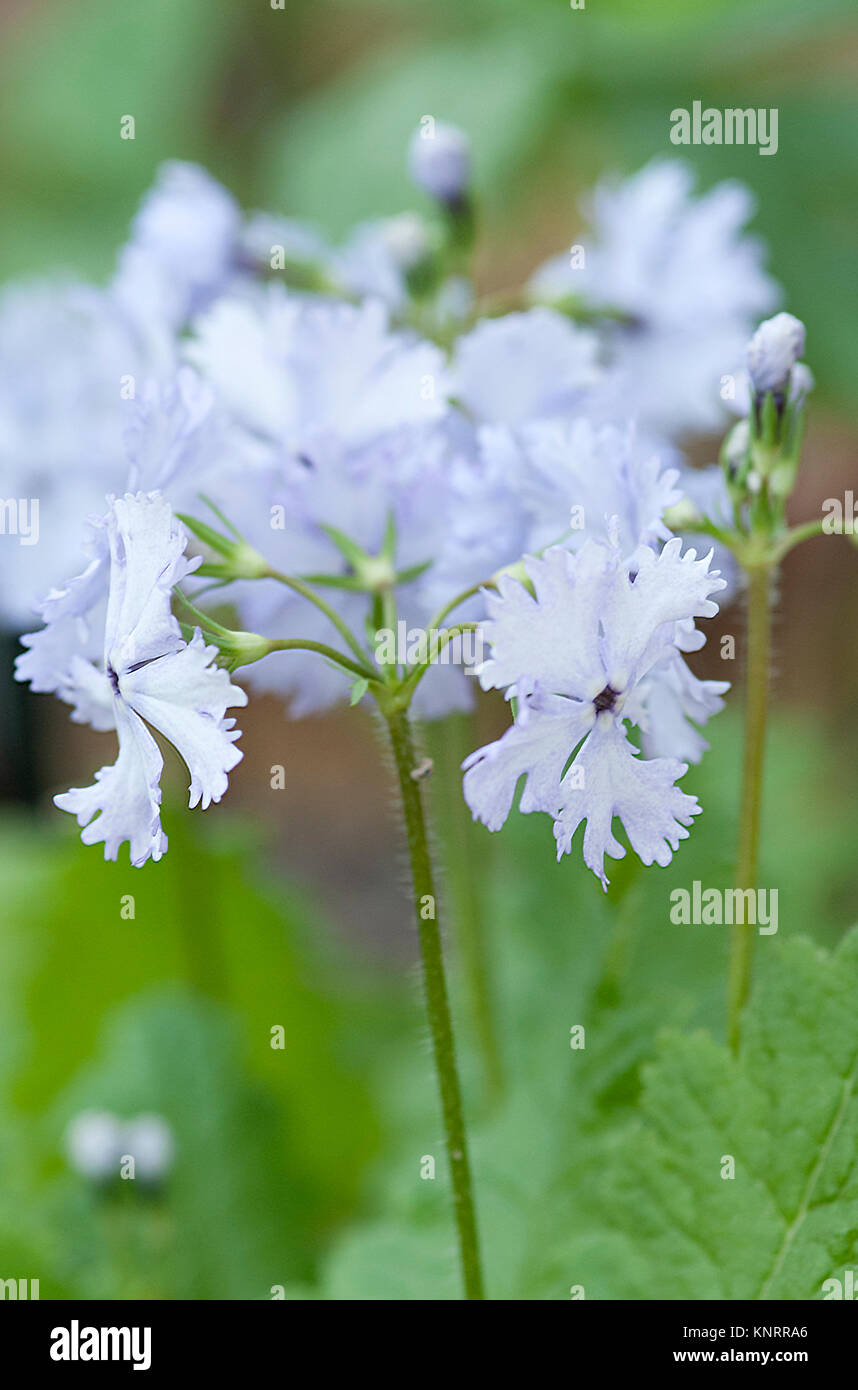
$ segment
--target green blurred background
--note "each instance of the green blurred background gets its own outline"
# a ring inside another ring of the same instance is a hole
[[[402,868],[395,813],[375,731],[361,712],[291,725],[272,701],[253,704],[228,802],[205,817],[184,815],[177,776],[167,859],[138,872],[83,849],[48,799],[107,759],[109,740],[71,727],[50,700],[29,697],[27,806],[7,749],[0,849],[0,1277],[40,1277],[43,1297],[267,1298],[281,1284],[289,1297],[421,1297],[456,1291],[439,1126],[413,963],[415,943],[399,891]],[[406,139],[424,112],[464,125],[473,138],[483,231],[477,271],[484,291],[510,286],[576,234],[578,198],[605,171],[631,172],[653,156],[669,154],[669,110],[686,104],[778,106],[781,141],[776,158],[723,146],[686,150],[704,189],[727,175],[745,179],[760,199],[756,222],[789,308],[808,322],[808,357],[817,377],[805,471],[793,504],[795,520],[819,515],[822,499],[858,486],[858,277],[854,268],[858,216],[858,17],[852,0],[594,1],[578,12],[560,0],[287,0],[283,12],[247,0],[42,3],[0,6],[0,268],[3,278],[62,266],[105,280],[136,204],[163,158],[199,159],[246,204],[315,220],[330,232],[416,203],[403,168]],[[728,883],[734,849],[739,747],[739,689],[711,731],[712,753],[686,780],[706,809],[670,876],[618,864],[610,900],[573,857],[556,867],[547,821],[517,819],[499,838],[466,831],[456,807],[455,748],[474,733],[457,725],[428,733],[438,767],[432,794],[485,886],[486,925],[496,967],[497,1015],[507,1099],[489,1104],[457,960],[454,996],[482,1196],[490,1291],[504,1297],[568,1297],[556,1194],[575,1191],[591,1124],[633,1112],[641,1064],[665,1024],[705,1024],[721,1036],[726,936],[668,924],[667,889],[699,878]],[[763,880],[781,885],[781,928],[833,944],[855,919],[856,552],[838,538],[822,538],[789,559],[782,582]],[[177,1163],[162,1193],[94,1192],[67,1168],[61,1137],[71,1115],[91,1107],[165,1114],[177,1135]],[[584,1093],[568,1079],[568,1028],[583,1020],[601,1025]],[[479,738],[490,737],[504,716],[488,701],[478,715]],[[742,631],[739,605],[723,612],[712,635]],[[438,1181],[420,1181],[420,1159],[438,1157]],[[269,789],[271,764],[286,766],[286,790]],[[136,117],[136,140],[118,138],[124,114]],[[270,1049],[270,1028],[285,1026],[286,1049]],[[120,899],[135,895],[135,920],[120,919]]]

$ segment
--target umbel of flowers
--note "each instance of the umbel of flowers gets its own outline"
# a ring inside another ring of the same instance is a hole
[[[810,375],[802,363],[804,327],[787,313],[752,327],[777,298],[757,245],[743,230],[752,209],[748,193],[731,183],[697,198],[685,166],[658,160],[624,183],[604,183],[586,206],[590,232],[567,253],[548,261],[514,297],[480,299],[469,272],[476,224],[470,148],[462,132],[426,118],[407,157],[423,208],[359,226],[341,246],[280,213],[247,213],[199,167],[171,162],[157,174],[105,289],[60,280],[11,286],[0,299],[0,450],[20,496],[40,495],[43,545],[0,548],[3,619],[23,631],[34,604],[43,625],[24,636],[17,678],[68,703],[72,719],[117,734],[116,760],[55,800],[113,860],[126,843],[134,866],[165,854],[158,733],[178,751],[188,771],[191,808],[221,801],[241,754],[234,714],[256,690],[280,693],[295,717],[342,702],[374,701],[389,730],[402,799],[466,1295],[483,1296],[473,1196],[412,718],[435,719],[472,705],[475,685],[503,690],[515,714],[508,732],[464,762],[464,801],[489,830],[500,830],[522,785],[518,810],[551,817],[558,859],[576,848],[607,891],[607,861],[625,854],[618,827],[645,865],[668,865],[702,808],[679,784],[707,747],[700,729],[722,706],[727,683],[699,680],[685,663],[728,587],[749,586],[752,656],[739,885],[752,885],[756,870],[772,573],[785,552],[814,528],[787,528],[783,508],[795,482]],[[717,465],[691,470],[677,441],[727,424],[736,414]],[[737,936],[731,964],[730,1034],[736,1040],[750,972],[750,940]],[[468,674],[442,657],[449,643],[469,632],[484,656]],[[428,635],[414,657],[384,645],[399,626]],[[75,567],[67,537],[80,516],[85,558]],[[54,385],[46,400],[37,385],[47,370]],[[720,398],[724,379],[737,383],[729,403]]]

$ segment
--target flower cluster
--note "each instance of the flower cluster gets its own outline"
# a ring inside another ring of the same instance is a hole
[[[517,705],[513,729],[467,762],[464,793],[475,814],[495,829],[507,816],[518,776],[527,775],[521,810],[551,813],[561,854],[585,819],[584,858],[606,884],[602,858],[622,852],[610,829],[616,814],[644,862],[666,863],[698,807],[675,783],[706,746],[696,727],[720,707],[724,684],[696,680],[682,656],[704,641],[693,620],[714,614],[719,572],[672,533],[686,493],[711,516],[731,503],[737,470],[688,471],[679,442],[723,420],[723,373],[736,373],[755,318],[775,297],[757,246],[742,230],[752,208],[745,190],[726,184],[697,199],[686,167],[657,161],[624,184],[600,187],[589,207],[590,234],[537,272],[515,302],[480,301],[469,273],[475,223],[470,150],[463,133],[425,117],[407,157],[425,208],[361,226],[340,246],[305,224],[273,213],[247,213],[201,168],[176,162],[164,166],[144,199],[107,288],[51,282],[11,287],[0,300],[0,446],[14,493],[41,499],[42,544],[0,546],[3,618],[20,631],[34,605],[45,627],[26,636],[17,677],[68,702],[74,719],[118,733],[119,758],[89,786],[57,797],[110,858],[127,841],[134,865],[162,855],[159,731],[189,768],[191,806],[219,800],[240,757],[229,709],[247,700],[222,667],[248,663],[247,683],[286,697],[295,716],[373,694],[412,700],[426,718],[469,706],[474,683],[456,666],[381,669],[373,634],[401,619],[410,630],[480,623],[493,654],[481,667],[481,684],[504,688]],[[749,365],[753,391],[798,395],[797,340],[778,316],[754,338]],[[90,515],[84,572],[69,582],[69,517]],[[210,580],[236,616],[233,631],[210,619]],[[197,626],[183,627],[171,610],[180,584]],[[626,724],[639,729],[643,756],[629,743]],[[185,558],[191,535],[203,558]]]

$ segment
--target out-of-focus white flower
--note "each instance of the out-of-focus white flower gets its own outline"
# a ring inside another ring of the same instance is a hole
[[[302,221],[265,212],[254,212],[245,219],[239,236],[240,260],[253,268],[272,269],[282,256],[284,263],[300,266],[320,266],[326,264],[331,253],[329,244],[317,228]]]
[[[236,422],[302,467],[313,466],[322,453],[367,445],[400,426],[437,421],[445,410],[448,386],[443,354],[436,346],[390,330],[384,306],[373,301],[357,306],[327,301],[312,303],[289,296],[281,285],[274,283],[258,301],[224,297],[198,324],[187,354],[205,379],[217,389],[219,401]]]
[[[645,428],[674,437],[683,430],[712,428],[722,422],[723,408],[719,392],[725,365],[739,361],[753,321],[774,302],[775,286],[763,270],[761,245],[742,231],[754,208],[750,192],[737,183],[723,183],[694,200],[692,171],[680,161],[656,160],[624,183],[603,183],[597,188],[588,213],[593,235],[582,239],[584,259],[565,254],[552,259],[533,278],[530,289],[536,298],[551,301],[572,297],[618,318],[607,342],[612,369],[605,378],[603,410],[610,419],[622,402],[621,414],[636,417]]]
[[[406,270],[411,268],[428,255],[431,249],[431,241],[424,221],[417,213],[404,213],[385,220],[377,226],[379,234],[395,263]]]
[[[211,387],[202,381],[192,368],[185,366],[167,381],[148,380],[127,414],[123,440],[128,466],[127,487],[130,492],[170,491],[171,500],[175,503],[196,485],[203,470],[213,471],[221,442],[214,416],[215,394]]]
[[[103,510],[105,493],[123,487],[126,469],[121,437],[130,395],[142,386],[150,366],[138,335],[109,294],[80,283],[45,279],[10,284],[0,294],[0,471],[3,498],[38,504],[38,536],[35,544],[22,544],[17,534],[0,534],[0,620],[19,629],[32,623],[37,600],[72,571],[79,554],[80,525],[87,514]]]
[[[566,417],[580,408],[583,400],[599,379],[597,337],[590,330],[577,327],[551,309],[539,308],[482,321],[457,341],[452,364],[452,392],[478,422],[519,426],[534,420]]]
[[[69,1122],[64,1137],[64,1145],[71,1166],[79,1175],[92,1182],[103,1183],[121,1177],[124,1160],[129,1157],[134,1160],[133,1177],[147,1183],[159,1183],[167,1177],[174,1159],[175,1146],[172,1128],[162,1116],[155,1114],[143,1114],[125,1122],[108,1111],[82,1111]]]
[[[670,534],[662,519],[665,510],[679,500],[676,468],[663,469],[659,456],[640,446],[633,427],[595,426],[583,419],[570,423],[534,423],[516,432],[501,427],[485,428],[479,437],[483,454],[497,465],[497,475],[504,474],[510,493],[510,507],[516,511],[523,525],[519,554],[538,552],[556,542],[575,550],[589,539],[607,540],[609,524],[624,554],[629,555],[641,544],[669,539]]]
[[[136,1178],[152,1183],[163,1181],[172,1166],[175,1146],[172,1129],[162,1116],[155,1114],[143,1114],[126,1123],[122,1130],[123,1153],[130,1155],[134,1160]]]
[[[122,1149],[122,1130],[120,1121],[107,1111],[83,1111],[72,1119],[65,1132],[64,1142],[69,1161],[74,1170],[88,1180],[100,1182],[118,1175]]]
[[[113,291],[130,307],[144,309],[143,290],[151,293],[158,282],[162,285],[160,308],[174,319],[177,329],[222,289],[236,270],[242,212],[230,194],[200,166],[180,161],[168,161],[159,168],[154,185],[146,194],[132,224],[130,240],[121,254]]]

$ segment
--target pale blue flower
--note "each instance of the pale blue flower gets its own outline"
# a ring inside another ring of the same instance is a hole
[[[690,624],[691,633],[683,633],[683,624],[677,624],[676,639],[678,648],[654,666],[643,679],[641,694],[644,714],[639,723],[642,749],[647,758],[674,757],[688,763],[698,763],[709,746],[697,727],[703,725],[724,707],[723,696],[729,688],[729,681],[700,680],[690,669],[681,656],[681,651],[696,650],[706,639]]]
[[[366,449],[317,454],[314,468],[282,465],[267,472],[259,494],[259,506],[279,508],[280,525],[264,534],[241,528],[262,547],[274,566],[291,574],[349,575],[349,564],[325,528],[336,527],[372,556],[380,551],[389,522],[395,529],[394,567],[398,572],[428,565],[427,576],[396,586],[398,615],[409,627],[426,625],[435,610],[455,592],[447,588],[439,598],[437,587],[427,583],[439,557],[452,547],[453,524],[460,495],[454,484],[457,466],[446,435],[439,428],[400,428]],[[348,678],[311,653],[291,652],[271,657],[247,670],[253,687],[289,696],[291,713],[298,716],[320,710],[347,696]],[[311,638],[341,647],[341,640],[327,619],[304,599],[272,581],[238,586],[235,597],[245,627],[283,637]],[[468,704],[467,682],[439,670],[422,682],[419,694],[419,710],[439,713]],[[355,633],[364,632],[373,600],[365,594],[326,586],[324,596]]]
[[[191,367],[183,366],[170,378],[163,381],[148,378],[127,413],[123,441],[128,466],[127,487],[129,491],[168,491],[174,505],[180,496],[190,495],[192,485],[199,486],[202,472],[212,473],[224,442],[215,417],[215,392]]]
[[[558,858],[569,851],[577,827],[585,820],[584,860],[607,888],[603,856],[623,857],[625,850],[612,834],[613,817],[620,817],[633,848],[645,864],[667,865],[699,809],[698,802],[675,785],[688,766],[674,757],[643,759],[628,739],[624,724],[646,725],[648,678],[659,664],[671,662],[676,652],[677,625],[718,612],[710,595],[723,587],[720,578],[709,570],[710,556],[698,560],[694,550],[681,554],[681,540],[673,538],[658,555],[643,546],[630,567],[617,548],[590,541],[574,555],[558,547],[524,563],[536,597],[514,578],[501,578],[498,595],[486,594],[489,617],[483,630],[492,650],[479,675],[484,688],[501,688],[519,704],[514,725],[499,741],[475,752],[465,762],[464,794],[474,816],[495,831],[507,820],[519,778],[526,778],[519,808],[524,812],[544,811],[554,818]]]
[[[20,630],[32,625],[37,599],[71,573],[79,558],[79,522],[90,512],[103,512],[105,493],[122,489],[126,475],[121,434],[128,406],[122,395],[132,392],[149,371],[149,361],[133,325],[108,293],[76,281],[45,278],[11,283],[0,294],[0,475],[3,499],[19,499],[19,506],[38,506],[38,543],[22,544],[17,534],[0,535],[0,620]]]
[[[676,468],[664,468],[660,457],[642,443],[634,427],[598,426],[579,418],[571,423],[559,421],[530,423],[516,430],[503,426],[485,426],[478,432],[475,456],[462,446],[449,469],[449,481],[454,493],[447,530],[441,537],[438,553],[422,584],[431,607],[439,608],[451,595],[469,588],[519,560],[522,555],[538,553],[555,543],[576,551],[589,539],[616,541],[625,556],[631,556],[641,544],[658,544],[672,535],[663,522],[663,512],[679,500]],[[478,601],[455,608],[456,620],[472,620],[482,616]]]
[[[518,554],[535,553],[560,540],[569,548],[576,549],[588,538],[608,540],[609,522],[624,554],[629,555],[641,544],[670,539],[662,518],[665,510],[681,498],[676,486],[679,475],[675,468],[663,468],[660,457],[639,444],[634,427],[596,426],[582,418],[571,423],[535,422],[516,432],[500,427],[486,428],[479,434],[482,453],[506,480],[510,493],[510,505],[522,521],[522,542]]]
[[[581,408],[582,402],[599,379],[598,339],[590,330],[578,327],[550,308],[535,308],[525,313],[515,313],[483,320],[457,341],[451,366],[453,394],[476,421],[517,427],[533,420],[565,417]]]
[[[600,183],[587,210],[591,233],[574,239],[577,249],[555,257],[539,270],[530,284],[534,298],[550,302],[571,297],[592,309],[607,312],[606,345],[610,369],[603,384],[602,416],[616,416],[618,401],[623,403],[622,414],[634,417],[648,430],[675,438],[682,430],[715,428],[723,419],[722,376],[740,358],[754,319],[774,303],[776,288],[762,268],[762,247],[743,230],[754,208],[750,192],[737,183],[722,183],[695,200],[692,170],[680,161],[656,160],[623,183]]]
[[[225,287],[237,269],[242,217],[240,208],[230,194],[200,166],[182,161],[168,161],[159,167],[154,185],[145,195],[132,224],[130,239],[121,254],[113,290],[127,305],[146,313],[145,296],[158,295],[160,309],[177,329]]]
[[[207,807],[227,790],[227,774],[241,760],[233,719],[224,718],[227,707],[247,704],[247,697],[214,662],[218,650],[205,644],[198,629],[187,643],[171,610],[172,590],[197,564],[184,556],[188,536],[161,495],[140,493],[113,500],[99,528],[105,536],[83,575],[49,598],[43,611],[48,627],[24,640],[30,649],[18,662],[18,679],[33,679],[38,689],[52,689],[75,708],[73,717],[90,721],[96,728],[115,728],[120,742],[117,763],[101,769],[91,787],[72,790],[54,798],[57,805],[77,816],[84,844],[104,842],[106,859],[116,859],[121,843],[129,841],[131,862],[136,866],[161,857],[168,845],[160,823],[162,756],[149,727],[161,733],[178,750],[190,773],[190,806]],[[91,660],[96,621],[103,612],[101,661]],[[76,629],[81,635],[81,646],[75,651],[67,638]],[[51,656],[56,663],[52,676],[46,664]]]
[[[384,306],[372,301],[356,306],[330,301],[311,302],[289,296],[282,285],[274,284],[260,298],[223,298],[199,321],[187,355],[216,390],[221,404],[247,432],[305,467],[334,451],[367,446],[401,425],[426,423],[439,419],[446,409],[447,381],[443,353],[434,345],[390,330]]]

